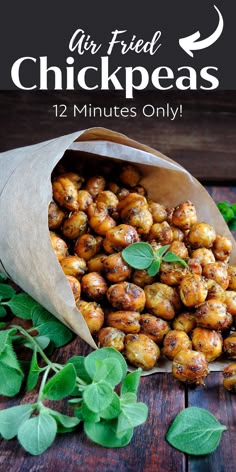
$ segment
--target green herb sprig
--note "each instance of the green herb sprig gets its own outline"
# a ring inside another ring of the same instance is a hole
[[[49,359],[48,354],[52,347],[62,346],[72,339],[71,331],[28,295],[24,293],[16,294],[14,289],[6,284],[6,277],[0,273],[0,316],[4,318],[7,314],[6,307],[10,308],[12,313],[23,319],[31,320],[33,327],[25,330],[21,325],[11,325],[1,322],[0,339],[0,394],[12,397],[18,394],[25,381],[26,390],[30,391],[40,384],[36,402],[16,406],[0,411],[0,434],[7,440],[17,437],[24,449],[34,455],[39,455],[52,445],[57,433],[64,433],[74,431],[82,421],[87,436],[96,443],[106,447],[122,447],[129,443],[133,435],[135,427],[145,422],[147,418],[148,410],[147,406],[141,402],[137,402],[137,393],[141,372],[141,368],[127,375],[127,365],[122,355],[117,351],[111,348],[103,348],[93,352],[86,357],[80,356],[71,357],[65,364],[56,363]],[[49,407],[44,403],[50,400],[57,401],[63,399],[67,400],[72,410],[71,417]],[[31,360],[22,362],[17,357],[15,350],[16,345],[22,345],[32,352]],[[116,386],[120,384],[119,396]],[[33,336],[36,331],[38,335]]]
[[[166,436],[167,441],[175,448],[191,455],[204,455],[209,454],[216,449],[220,441],[222,434],[227,428],[218,421],[211,413],[204,409],[196,407],[188,407],[180,412],[176,417],[169,429]]]
[[[217,206],[226,222],[228,225],[231,231],[236,231],[236,203],[232,204],[232,205],[227,201],[217,202]]]
[[[165,245],[154,251],[153,247],[149,244],[145,242],[138,242],[130,245],[125,248],[122,252],[122,256],[125,261],[132,267],[136,269],[146,269],[150,276],[155,276],[159,272],[162,261],[169,262],[178,262],[186,267],[188,267],[187,263],[181,258],[174,253],[168,250],[171,245]]]

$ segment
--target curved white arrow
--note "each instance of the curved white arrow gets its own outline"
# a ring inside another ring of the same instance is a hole
[[[223,30],[224,24],[223,18],[221,13],[218,8],[214,5],[214,7],[216,10],[219,16],[219,22],[217,27],[213,34],[208,37],[208,38],[198,41],[197,41],[200,37],[201,36],[199,31],[187,37],[186,37],[179,39],[179,44],[182,49],[188,54],[192,57],[193,57],[193,50],[199,50],[204,49],[210,46],[216,42],[221,35]]]

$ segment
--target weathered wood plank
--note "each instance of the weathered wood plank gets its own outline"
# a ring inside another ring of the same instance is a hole
[[[184,166],[198,179],[222,182],[236,180],[236,137],[235,133],[236,121],[236,95],[235,91],[226,93],[222,92],[206,93],[201,92],[183,93],[179,92],[159,93],[153,91],[137,94],[134,100],[126,100],[121,92],[112,92],[100,94],[96,93],[89,94],[84,92],[57,92],[0,92],[0,151],[35,143],[79,130],[95,126],[106,127],[128,135],[128,136],[155,148],[172,158]],[[132,118],[119,116],[106,117],[77,115],[73,117],[73,106],[76,105],[80,108],[89,104],[106,110],[108,116],[110,108],[136,107],[137,116]],[[182,104],[182,115],[173,120],[163,116],[163,112],[159,109],[159,118],[155,116],[148,118],[142,114],[143,106],[150,104],[155,108],[166,108],[167,104],[175,108]],[[67,108],[67,117],[56,118],[53,105],[65,104]]]

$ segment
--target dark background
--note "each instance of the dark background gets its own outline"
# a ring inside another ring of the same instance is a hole
[[[220,80],[219,88],[224,90],[235,89],[236,80],[236,69],[234,49],[236,37],[235,21],[236,5],[234,0],[161,0],[149,0],[145,2],[138,0],[123,0],[115,1],[102,0],[98,2],[71,0],[67,1],[59,0],[42,0],[38,3],[27,0],[19,2],[8,0],[0,16],[0,90],[16,89],[11,79],[11,68],[13,63],[22,56],[48,56],[48,64],[60,67],[65,70],[66,64],[65,59],[71,55],[75,58],[75,69],[80,69],[86,65],[100,65],[100,55],[106,55],[106,48],[102,49],[94,56],[87,54],[80,56],[75,52],[71,54],[68,49],[69,40],[76,29],[82,28],[97,42],[106,45],[111,37],[111,31],[115,29],[128,30],[130,38],[134,33],[139,38],[150,40],[157,29],[162,31],[161,47],[155,55],[130,53],[122,57],[117,50],[112,55],[110,59],[111,67],[141,65],[151,71],[160,66],[168,66],[175,72],[178,67],[185,66],[194,67],[198,73],[201,68],[207,66],[215,66],[219,68],[217,76]],[[194,58],[189,57],[178,45],[179,39],[200,31],[201,39],[205,39],[214,32],[218,24],[218,14],[212,5],[216,4],[223,16],[225,25],[223,33],[214,45],[206,49],[194,52]],[[39,73],[38,66],[30,63],[29,68],[26,64],[22,70],[22,80],[29,86],[38,81]]]
[[[189,93],[176,91],[165,93],[151,91],[136,94],[134,100],[125,100],[122,93],[115,92],[90,94],[75,92],[12,92],[2,92],[0,94],[0,151],[6,150],[36,143],[91,127],[102,126],[123,133],[136,140],[154,148],[174,159],[185,167],[196,177],[203,182],[211,182],[223,185],[236,181],[236,91],[194,92]],[[100,107],[108,113],[114,106],[121,107],[136,107],[138,115],[136,118],[127,118],[85,117],[81,115],[73,119],[73,106],[76,105],[81,108],[84,104]],[[172,121],[163,116],[146,118],[142,115],[142,109],[145,104],[151,104],[155,107],[166,107],[168,102],[173,108],[182,104],[183,111],[182,116]],[[63,104],[67,106],[67,117],[56,118],[53,106]]]

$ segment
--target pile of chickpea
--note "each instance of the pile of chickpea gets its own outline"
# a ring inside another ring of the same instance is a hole
[[[149,199],[146,190],[140,183],[141,176],[139,170],[134,165],[120,165],[116,180],[109,180],[100,175],[93,175],[85,178],[79,173],[57,166],[52,177],[53,200],[49,206],[49,227],[52,246],[72,289],[76,303],[99,347],[111,346],[121,352],[130,364],[148,370],[156,365],[161,355],[173,361],[173,374],[175,378],[190,383],[204,384],[204,379],[209,373],[208,362],[212,362],[223,354],[230,359],[236,359],[236,334],[234,330],[234,318],[236,314],[236,266],[228,265],[232,244],[229,238],[217,234],[209,223],[198,221],[195,206],[188,200],[173,208],[166,208],[161,204]],[[135,270],[122,259],[122,250],[129,245],[139,241],[147,241],[155,250],[164,245],[170,245],[168,249],[186,261],[188,268],[177,262],[162,262],[159,273],[154,277],[149,275],[146,270]],[[236,390],[236,363],[227,367],[224,372],[224,386],[230,390]]]

